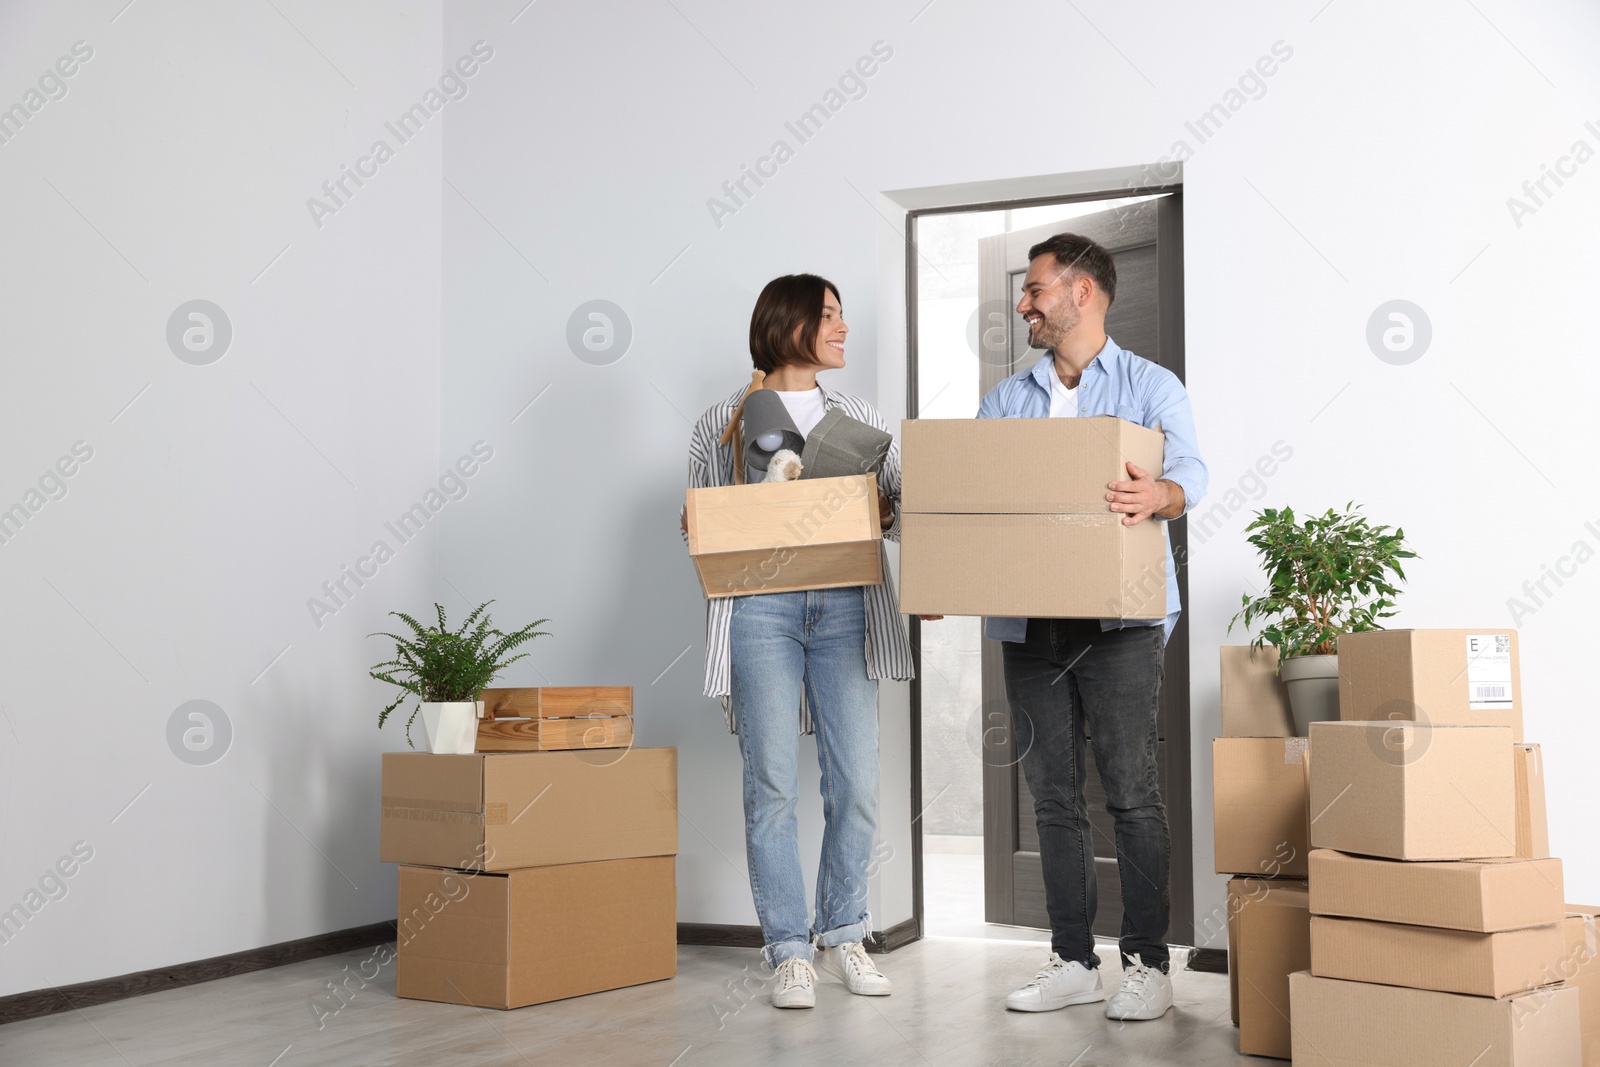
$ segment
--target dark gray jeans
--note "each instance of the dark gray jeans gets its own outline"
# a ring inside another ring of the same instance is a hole
[[[1094,847],[1085,796],[1086,753],[1090,748],[1107,796],[1107,811],[1113,818],[1123,909],[1120,946],[1124,959],[1137,953],[1145,965],[1168,971],[1170,837],[1157,769],[1158,699],[1165,657],[1162,626],[1102,631],[1097,620],[1029,619],[1026,642],[1002,642],[1006,686],[1021,765],[1033,796],[1053,950],[1064,959],[1097,967],[1092,929],[1097,909],[1097,884],[1093,866]]]

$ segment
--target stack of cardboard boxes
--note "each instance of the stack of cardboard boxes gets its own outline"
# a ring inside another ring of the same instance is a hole
[[[1312,725],[1310,770],[1309,967],[1290,976],[1293,1060],[1298,1064],[1473,1064],[1477,1067],[1577,1067],[1582,1061],[1579,989],[1569,983],[1585,960],[1570,953],[1560,860],[1549,857],[1539,747],[1522,743],[1522,702],[1514,631],[1403,630],[1347,635],[1340,642],[1340,721]]]
[[[402,997],[507,1009],[672,977],[676,968],[675,861],[678,823],[675,749],[592,748],[563,751],[481,752],[472,754],[386,753],[383,758],[380,859],[400,865],[396,993]]]
[[[1310,740],[1294,736],[1273,650],[1222,649],[1223,733],[1214,743],[1217,871],[1234,875],[1228,893],[1229,958],[1241,1051],[1313,1064],[1600,1064],[1600,974],[1595,952],[1595,910],[1563,904],[1561,861],[1549,857],[1540,748],[1522,741],[1522,704],[1515,632],[1420,630],[1348,635],[1340,643],[1340,722],[1313,724]]]
[[[1228,933],[1231,1005],[1242,1053],[1287,1058],[1291,1052],[1289,974],[1308,966],[1310,954],[1307,874],[1308,826],[1307,738],[1295,737],[1286,694],[1277,675],[1276,649],[1228,646],[1221,649],[1222,735],[1213,742],[1216,873],[1234,875],[1228,884],[1226,921]]]

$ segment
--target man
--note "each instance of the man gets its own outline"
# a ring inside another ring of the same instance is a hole
[[[1108,999],[1099,975],[1092,928],[1098,906],[1092,840],[1084,790],[1086,748],[1091,747],[1112,814],[1124,913],[1120,942],[1124,976],[1104,1012],[1112,1020],[1158,1019],[1172,1004],[1168,948],[1170,839],[1157,771],[1158,704],[1165,644],[1179,616],[1178,586],[1169,543],[1166,560],[1168,613],[1164,620],[990,618],[985,635],[1001,642],[1006,685],[1021,763],[1033,796],[1052,939],[1051,959],[1032,981],[1006,997],[1007,1009],[1042,1011]],[[1105,332],[1104,317],[1115,296],[1116,270],[1110,253],[1087,237],[1063,232],[1033,247],[1017,310],[1028,322],[1030,347],[1048,350],[1048,356],[999,384],[981,403],[979,417],[1065,417],[1111,415],[1164,431],[1164,472],[1149,472],[1127,462],[1127,480],[1108,483],[1105,498],[1124,525],[1178,518],[1198,501],[1207,487],[1208,473],[1198,453],[1190,404],[1183,386],[1171,372],[1120,348]]]

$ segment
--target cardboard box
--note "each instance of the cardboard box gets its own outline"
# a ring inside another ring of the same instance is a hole
[[[1303,1067],[1580,1067],[1577,992],[1571,988],[1553,987],[1500,1000],[1315,977],[1299,971],[1290,978],[1293,1029],[1293,1064]]]
[[[1239,901],[1239,909],[1229,945],[1229,976],[1236,976],[1238,991],[1239,1052],[1288,1059],[1291,1053],[1289,974],[1310,967],[1309,917],[1306,881],[1251,879],[1233,879],[1242,884],[1235,889],[1230,882],[1230,897]]]
[[[1105,499],[1109,482],[1126,480],[1129,460],[1156,475],[1162,470],[1163,434],[1111,416],[1048,419],[906,420],[903,425],[900,609],[903,613],[1075,618],[1162,619],[1166,614],[1166,530],[1160,520],[1124,527]]]
[[[1214,850],[1216,873],[1274,877],[1305,877],[1306,871],[1308,808],[1306,782],[1302,766],[1307,742],[1305,738],[1218,738],[1213,741]]]
[[[707,598],[876,584],[883,582],[879,509],[875,474],[840,477],[687,489],[686,524],[690,555]]]
[[[1562,976],[1578,990],[1579,997],[1584,1067],[1600,1067],[1600,933],[1596,930],[1600,921],[1600,907],[1567,904],[1568,916],[1565,921],[1566,953],[1563,959]]]
[[[452,755],[385,753],[383,757],[380,861],[449,868],[480,868],[491,871],[632,857],[671,855],[677,853],[677,752],[672,747]]]
[[[407,998],[508,1009],[673,977],[676,967],[676,896],[672,855],[522,869],[503,873],[470,873],[411,866],[400,867],[396,995]]]
[[[1481,996],[1502,997],[1557,982],[1565,941],[1561,923],[1485,933],[1313,915],[1311,923],[1311,972],[1317,976]]]
[[[1408,861],[1502,858],[1515,856],[1515,795],[1509,727],[1383,722],[1318,722],[1311,725],[1311,846]]]
[[[1562,862],[1558,859],[1436,862],[1405,862],[1352,855],[1326,849],[1314,849],[1309,856],[1310,906],[1312,914],[1480,932],[1511,930],[1560,922],[1565,915]]]
[[[1521,744],[1514,746],[1514,782],[1516,793],[1516,855],[1521,858],[1544,858],[1549,856],[1548,828],[1541,748],[1536,744]]]
[[[1386,630],[1341,635],[1338,644],[1341,719],[1359,721],[1402,719],[1439,724],[1498,725],[1510,727],[1513,741],[1522,741],[1523,717],[1516,630],[1500,627],[1450,630]]]
[[[1235,964],[1233,957],[1234,948],[1239,942],[1238,922],[1240,913],[1247,902],[1244,892],[1251,879],[1240,876],[1229,878],[1227,885],[1227,926],[1229,953],[1228,969],[1230,990],[1230,1015],[1232,1023],[1236,1028],[1239,1024],[1239,969]]]
[[[1221,672],[1220,676],[1222,737],[1286,737],[1296,735],[1285,685],[1277,674],[1278,654],[1276,647],[1268,645],[1258,649],[1247,645],[1220,647]]]

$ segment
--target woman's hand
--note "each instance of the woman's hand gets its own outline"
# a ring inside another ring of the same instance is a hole
[[[878,499],[881,528],[888,529],[893,525],[894,517],[892,500],[879,488]]]

